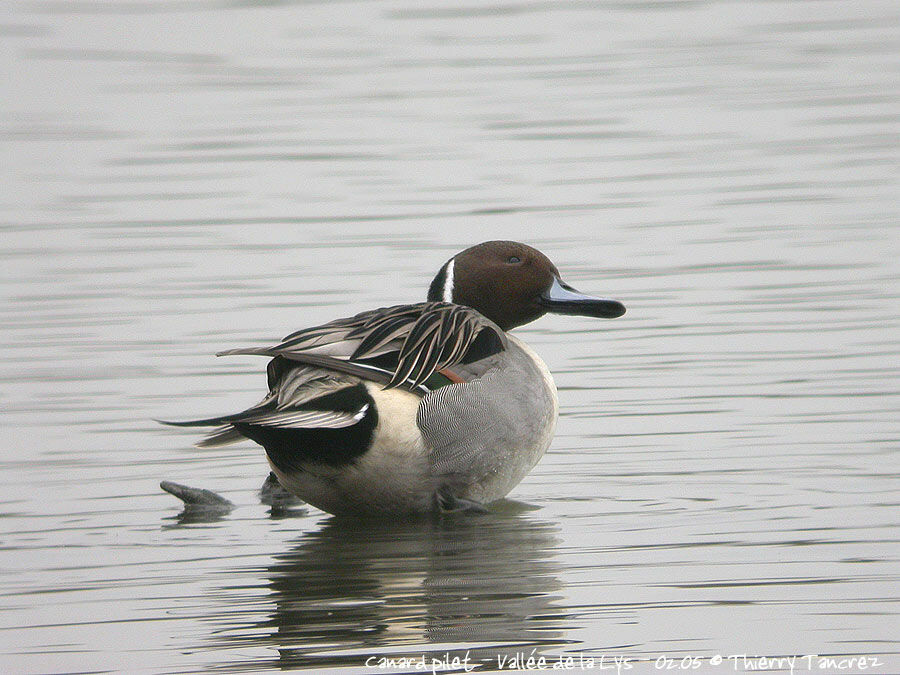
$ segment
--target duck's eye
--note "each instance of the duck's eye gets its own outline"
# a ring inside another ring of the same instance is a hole
[[[517,264],[521,262],[520,258],[516,256],[511,256],[505,261],[509,264]]]

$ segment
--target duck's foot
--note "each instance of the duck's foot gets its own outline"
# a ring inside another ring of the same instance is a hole
[[[457,497],[448,488],[444,487],[436,492],[435,497],[439,513],[443,514],[464,512],[469,513],[488,513],[488,509],[482,504],[475,501]]]
[[[210,511],[222,513],[230,511],[234,508],[234,504],[223,497],[209,490],[195,488],[168,481],[161,481],[160,488],[180,499],[185,504],[185,511]]]
[[[162,481],[159,486],[165,491],[180,499],[184,504],[182,515],[193,521],[198,520],[202,521],[209,517],[218,518],[231,512],[235,506],[232,502],[218,494],[209,490],[192,487],[168,481]],[[284,489],[279,483],[274,473],[270,473],[259,491],[260,502],[270,507],[272,515],[286,515],[294,507],[304,504],[304,502]]]
[[[259,496],[261,503],[270,506],[274,510],[288,509],[292,507],[304,504],[302,500],[286,490],[279,482],[274,472],[270,472],[259,491]]]

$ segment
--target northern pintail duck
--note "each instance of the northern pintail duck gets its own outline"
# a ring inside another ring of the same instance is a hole
[[[267,355],[268,395],[258,404],[238,414],[175,424],[182,426],[219,426],[198,446],[217,446],[248,438],[264,447],[274,473],[285,488],[312,505],[333,514],[396,515],[474,509],[504,497],[526,476],[550,445],[558,412],[557,390],[547,367],[532,349],[508,332],[549,312],[608,318],[620,317],[626,310],[619,301],[582,295],[562,281],[555,265],[540,251],[518,242],[490,241],[468,248],[445,262],[430,285],[426,302],[381,308],[295,332],[276,346],[228,350],[223,355]]]

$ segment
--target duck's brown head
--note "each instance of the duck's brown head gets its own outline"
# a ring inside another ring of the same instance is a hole
[[[533,321],[548,312],[606,318],[616,318],[625,313],[625,307],[618,301],[584,295],[563,282],[555,265],[540,251],[521,243],[509,241],[490,241],[473,246],[459,253],[444,264],[429,287],[428,300],[452,302],[474,308],[506,331]]]

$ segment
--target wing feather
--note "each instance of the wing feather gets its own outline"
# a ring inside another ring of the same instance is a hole
[[[379,350],[393,342],[402,339],[408,329],[408,321],[406,317],[393,317],[390,321],[382,322],[371,329],[360,341],[351,358],[356,359],[371,357],[379,354]]]
[[[169,423],[179,426],[219,426],[198,446],[212,447],[238,441],[254,429],[270,429],[273,433],[291,430],[349,428],[367,418],[368,405],[348,393],[363,381],[378,383],[385,389],[399,387],[425,396],[431,390],[423,384],[436,371],[457,366],[476,378],[481,376],[477,363],[508,348],[507,336],[498,326],[472,308],[445,302],[426,302],[377,309],[295,332],[275,346],[231,349],[218,355],[260,355],[274,358],[269,367],[270,393],[257,405],[237,414],[194,421]],[[479,340],[487,332],[491,340]]]
[[[259,426],[281,428],[326,428],[337,429],[347,427],[357,423],[365,413],[369,406],[365,405],[355,412],[350,412],[330,410],[295,410],[276,411],[261,415],[246,417],[236,421]]]
[[[288,360],[352,375],[382,384],[386,390],[395,386],[415,391],[436,371],[462,362],[482,331],[490,331],[496,336],[494,353],[507,347],[506,335],[499,327],[472,308],[445,302],[427,302],[410,305],[401,305],[363,312],[354,316],[292,333],[277,346],[226,350],[219,355],[261,355],[273,357],[281,356]],[[396,364],[389,368],[373,359],[390,357],[388,361]]]

